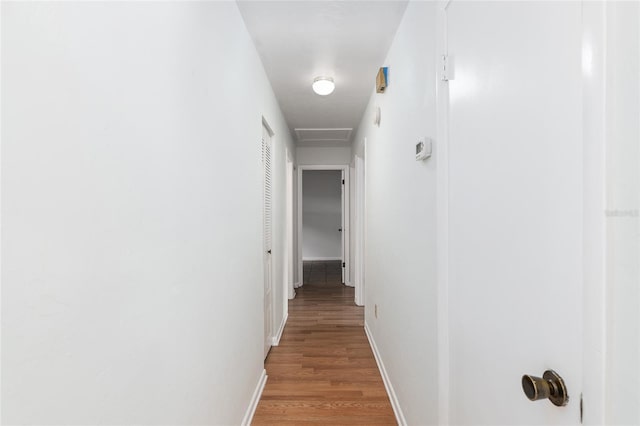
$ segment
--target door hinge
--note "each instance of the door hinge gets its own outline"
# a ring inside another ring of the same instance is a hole
[[[583,416],[584,412],[583,405],[583,395],[581,392],[580,397],[580,424],[583,424]]]
[[[447,55],[441,55],[441,81],[449,81],[454,79],[453,66],[453,60]]]
[[[342,184],[344,185],[345,184],[345,180],[343,178],[342,180]]]
[[[346,264],[344,261],[342,264],[343,269],[345,266],[346,268]]]

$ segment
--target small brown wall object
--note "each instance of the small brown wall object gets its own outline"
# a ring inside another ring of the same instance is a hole
[[[387,67],[383,67],[379,69],[379,70],[376,77],[376,92],[378,93],[382,93],[386,90],[387,84]]]

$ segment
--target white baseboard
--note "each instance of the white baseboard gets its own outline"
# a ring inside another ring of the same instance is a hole
[[[343,259],[340,257],[307,257],[303,258],[303,261],[340,261]]]
[[[351,287],[355,287],[355,285],[353,283],[349,282],[345,282],[344,285],[347,286]]]
[[[250,426],[252,420],[256,410],[263,391],[267,380],[266,370],[263,370],[253,394],[248,408],[242,421],[242,426]]]
[[[288,318],[288,313],[285,313],[277,333],[276,334],[272,339],[272,345],[274,346],[278,346]]]
[[[303,285],[302,284],[301,282],[296,282],[298,283],[294,283],[294,288],[299,288]]]
[[[369,329],[368,325],[365,320],[365,332],[368,339],[383,380],[388,395],[397,421],[399,426],[407,426],[407,423],[401,408],[396,394],[391,383],[383,363],[372,335]]]

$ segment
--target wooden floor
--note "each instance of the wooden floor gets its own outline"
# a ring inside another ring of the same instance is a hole
[[[363,328],[364,322],[363,308],[354,305],[354,289],[341,285],[341,266],[339,262],[304,262],[304,286],[296,290],[298,296],[289,303],[289,317],[279,346],[272,348],[265,365],[267,370],[268,380],[253,420],[254,425],[274,424],[371,425],[397,425],[395,418],[376,363]]]

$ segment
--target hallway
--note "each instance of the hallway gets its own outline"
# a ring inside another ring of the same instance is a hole
[[[640,0],[474,1],[457,0],[195,1],[0,1],[0,425],[115,425],[246,426],[253,424],[505,426],[640,425],[640,39]]]
[[[340,284],[341,271],[339,262],[305,262],[304,269],[305,285],[297,290],[297,297],[289,302],[289,318],[279,346],[273,347],[266,361],[268,380],[253,420],[253,424],[296,424],[307,423],[330,424],[397,424],[377,366],[364,331],[364,308],[353,305],[354,289]]]

